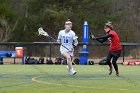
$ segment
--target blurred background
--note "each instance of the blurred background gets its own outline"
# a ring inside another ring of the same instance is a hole
[[[109,20],[113,22],[114,28],[117,32],[120,38],[121,43],[122,42],[129,43],[140,43],[140,8],[140,0],[0,0],[0,42],[49,42],[49,40],[44,37],[38,37],[37,34],[37,29],[41,26],[45,27],[44,28],[52,37],[57,38],[58,32],[63,29],[64,29],[64,23],[69,17],[73,23],[73,29],[78,36],[78,41],[82,43],[82,35],[83,25],[84,21],[88,21],[89,27],[89,32],[93,32],[97,37],[106,33],[103,31],[103,27],[106,21]],[[26,51],[25,54],[29,53],[34,56],[50,56],[50,52],[46,52],[51,50],[50,49],[49,45],[47,46],[27,46],[23,49]],[[104,46],[92,46],[92,45],[88,48],[90,52],[89,57],[101,57],[106,56],[108,47]],[[126,48],[125,49],[126,53],[125,54],[126,58],[127,56],[131,56],[134,58],[139,58],[140,51],[140,47],[136,46],[130,46]],[[57,45],[52,45],[51,56],[55,57],[59,55],[59,46]],[[11,46],[6,46],[1,45],[0,49],[11,49]],[[77,52],[81,50],[83,46],[79,46],[76,50],[76,56],[78,55]],[[98,43],[98,42],[91,40],[89,40],[89,42],[93,42]]]

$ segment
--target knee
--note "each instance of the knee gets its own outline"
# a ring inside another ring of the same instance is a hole
[[[70,61],[71,58],[68,58],[66,59]]]
[[[106,58],[106,62],[109,63],[111,62],[111,59],[110,58]]]
[[[112,61],[112,64],[116,64],[116,61]]]
[[[106,60],[106,63],[111,63],[110,60]]]

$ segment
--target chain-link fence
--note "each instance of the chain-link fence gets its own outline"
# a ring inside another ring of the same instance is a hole
[[[14,48],[19,46],[24,48],[24,56],[41,57],[51,58],[62,57],[62,55],[60,53],[59,49],[60,45],[56,43],[52,42],[26,42],[22,43],[14,42],[11,42],[7,43],[0,43],[0,50],[8,50],[10,51],[16,49]],[[121,59],[124,61],[128,59],[139,59],[140,57],[140,43],[121,43],[123,49],[122,50]],[[91,59],[101,59],[105,57],[106,57],[106,56],[108,52],[108,50],[109,44],[90,43],[88,44],[87,45],[88,51],[89,53],[88,58]],[[84,43],[79,43],[79,44],[75,49],[74,53],[74,57],[79,57],[79,52],[82,51]]]

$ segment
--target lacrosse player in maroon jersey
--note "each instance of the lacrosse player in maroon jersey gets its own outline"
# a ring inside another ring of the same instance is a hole
[[[114,70],[115,68],[116,76],[119,76],[119,72],[117,63],[116,63],[121,54],[121,51],[122,47],[121,47],[119,38],[117,34],[113,29],[113,27],[112,22],[109,21],[105,24],[104,29],[106,33],[106,35],[105,36],[97,37],[93,36],[95,35],[90,35],[90,38],[94,39],[102,43],[108,40],[110,43],[109,50],[106,61],[109,66],[109,75],[113,74],[112,73],[112,65],[113,63]],[[110,61],[111,61],[112,58],[112,63]]]

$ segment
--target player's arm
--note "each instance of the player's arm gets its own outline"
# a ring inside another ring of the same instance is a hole
[[[78,44],[78,39],[77,41],[78,36],[75,35],[73,39],[73,47],[75,48]]]
[[[60,32],[59,32],[57,40],[57,43],[61,43],[61,37]]]
[[[102,43],[108,40],[108,37],[109,39],[112,35],[111,34],[107,34],[107,35],[99,37],[95,37],[95,38],[98,42]]]

